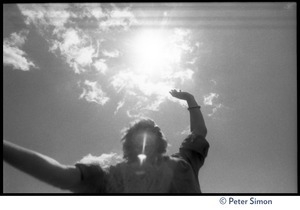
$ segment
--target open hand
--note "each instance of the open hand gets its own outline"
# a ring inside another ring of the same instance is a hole
[[[180,90],[178,91],[174,89],[169,92],[173,97],[183,100],[188,100],[194,97],[193,96],[193,95],[187,92],[183,92]]]

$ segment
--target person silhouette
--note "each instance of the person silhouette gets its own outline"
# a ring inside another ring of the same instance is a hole
[[[92,194],[123,193],[201,193],[200,182],[199,184],[198,173],[203,164],[208,152],[210,145],[206,139],[207,131],[204,119],[199,106],[193,95],[187,92],[174,90],[169,91],[171,95],[176,98],[187,102],[190,118],[190,129],[191,133],[184,139],[177,153],[170,155],[166,155],[166,151],[168,144],[161,130],[152,119],[141,119],[133,123],[124,133],[122,138],[123,154],[122,160],[114,165],[104,166],[94,161],[80,161],[72,165],[64,165],[53,159],[40,153],[20,146],[3,139],[3,160],[12,166],[36,178],[53,186],[75,193],[88,193]]]

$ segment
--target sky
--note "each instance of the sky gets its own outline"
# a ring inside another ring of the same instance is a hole
[[[122,154],[121,131],[137,118],[146,117],[153,119],[162,130],[169,143],[168,154],[177,152],[181,142],[189,132],[189,115],[186,104],[171,97],[169,93],[170,89],[179,89],[192,93],[201,107],[208,131],[207,139],[211,146],[204,165],[199,172],[200,185],[203,193],[297,193],[297,134],[296,3],[257,3],[144,3],[28,4],[3,4],[3,139],[49,156],[63,164],[72,165],[89,154],[96,156],[112,153]],[[69,193],[39,181],[3,162],[3,193]]]

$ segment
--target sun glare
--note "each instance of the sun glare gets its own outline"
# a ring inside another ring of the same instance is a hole
[[[157,75],[169,68],[173,64],[178,61],[179,61],[180,57],[180,52],[179,48],[176,48],[175,44],[170,41],[169,36],[170,36],[167,32],[159,30],[144,30],[137,35],[133,42],[134,64],[136,71],[141,73],[146,74],[153,76]]]
[[[162,62],[162,58],[161,55],[164,48],[164,43],[165,45],[163,38],[161,34],[153,32],[154,31],[147,31],[143,33],[137,38],[135,48],[137,54],[138,52],[140,58],[142,62],[149,64],[153,62]]]
[[[148,96],[155,95],[159,96],[159,99],[156,104],[152,104],[146,107],[154,109],[162,102],[164,98],[169,96],[169,90],[174,86],[176,74],[181,70],[181,57],[184,53],[184,49],[182,46],[182,35],[171,29],[167,29],[159,28],[151,29],[142,29],[134,31],[134,33],[127,42],[127,61],[129,65],[128,72],[129,77],[127,82],[133,87],[136,88],[144,94]]]

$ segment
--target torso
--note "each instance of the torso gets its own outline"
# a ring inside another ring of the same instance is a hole
[[[118,192],[122,191],[124,193],[141,193],[145,192],[150,193],[168,193],[170,189],[171,183],[173,178],[173,174],[175,165],[170,158],[166,158],[158,164],[152,164],[146,163],[141,166],[140,163],[134,163],[130,164],[126,163],[121,163],[110,169],[109,185],[107,190],[110,192]]]

